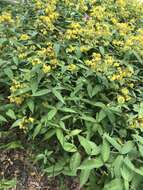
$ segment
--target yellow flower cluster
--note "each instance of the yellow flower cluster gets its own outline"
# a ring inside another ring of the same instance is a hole
[[[49,65],[44,64],[42,69],[44,73],[49,73],[51,70],[51,66]]]
[[[86,52],[90,50],[90,48],[91,47],[87,46],[84,45],[80,47],[80,51],[82,52]]]
[[[10,91],[13,93],[17,91],[17,90],[22,88],[26,85],[20,83],[19,81],[13,80],[12,86],[10,87]]]
[[[122,8],[126,6],[126,0],[117,0],[116,2],[118,6]]]
[[[129,92],[128,88],[125,87],[121,89],[121,91],[122,95],[118,95],[117,98],[117,100],[119,104],[122,104],[126,101],[128,101],[132,98],[129,96]]]
[[[35,9],[38,10],[42,9],[43,7],[43,2],[38,0],[36,0],[35,3]]]
[[[71,53],[75,51],[76,49],[76,47],[71,45],[66,49],[67,54],[68,53]]]
[[[85,63],[86,65],[93,69],[97,69],[96,68],[101,61],[101,55],[98,53],[93,53],[92,58],[91,60],[86,60]]]
[[[125,42],[124,49],[125,51],[129,50],[134,49],[141,53],[142,55],[142,51],[141,50],[143,46],[143,29],[141,28],[139,29],[138,30],[136,35],[132,35],[128,37],[128,38]]]
[[[8,97],[10,101],[10,103],[16,103],[18,105],[22,104],[22,102],[23,102],[25,97],[22,96],[18,97],[10,96]]]
[[[49,57],[51,59],[55,58],[56,56],[53,46],[53,44],[51,43],[47,43],[47,47],[45,49],[45,47],[40,49],[40,50],[37,51],[38,56],[43,57],[41,58]]]
[[[28,60],[32,63],[33,66],[40,64],[42,64],[42,61],[38,58],[34,58],[32,59],[32,58]]]
[[[20,60],[21,58],[21,60],[26,58],[27,57],[27,53],[20,53],[18,56]]]
[[[52,0],[51,2],[46,4],[44,8],[44,11],[45,15],[40,16],[40,20],[43,21],[41,22],[45,24],[47,28],[45,29],[52,30],[54,29],[54,24],[57,19],[59,15],[59,14],[56,10],[56,5],[57,1],[56,0]]]
[[[143,116],[139,116],[135,118],[129,123],[129,127],[132,128],[143,128]]]
[[[79,11],[84,12],[88,10],[88,8],[86,4],[85,0],[78,0],[78,3],[75,2],[76,7],[77,11]]]
[[[123,36],[125,36],[130,33],[133,29],[134,28],[128,25],[130,24],[126,23],[117,23],[116,26],[117,31],[118,30],[120,35]]]
[[[82,34],[83,30],[80,24],[76,22],[72,22],[69,27],[69,28],[66,32],[65,34],[65,38],[69,40],[72,39],[76,39]]]
[[[24,117],[20,122],[19,124],[19,128],[25,130],[27,129],[28,125],[33,123],[34,122],[34,118],[31,117],[27,118]]]
[[[26,41],[30,39],[30,36],[27,34],[22,34],[19,39],[21,41]]]
[[[122,79],[127,78],[132,76],[133,72],[127,68],[123,68],[119,67],[118,66],[117,71],[115,74],[114,73],[110,79],[112,81],[118,80],[121,81]]]
[[[0,16],[0,23],[10,24],[14,22],[14,19],[13,21],[11,13],[7,12],[3,12]]]
[[[72,72],[76,71],[77,70],[77,66],[74,64],[69,64],[67,67],[68,70]]]
[[[111,36],[110,27],[108,24],[101,23],[97,23],[96,25],[96,29],[95,34],[96,35],[99,37],[106,38],[110,36]]]
[[[103,20],[103,19],[105,16],[105,7],[101,6],[93,6],[93,7],[90,14],[91,17],[94,17],[98,20]]]
[[[14,93],[18,90],[22,89],[22,88],[26,87],[26,84],[23,84],[18,81],[14,80],[13,81],[13,82],[10,88],[11,94],[13,94],[8,97],[11,103],[16,103],[18,105],[22,104],[22,103],[26,97],[29,97],[29,94],[23,94],[19,96],[15,96]]]

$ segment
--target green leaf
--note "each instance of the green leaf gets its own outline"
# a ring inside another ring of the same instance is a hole
[[[92,98],[92,89],[93,91],[92,86],[89,82],[87,86],[87,91],[90,98]]]
[[[124,190],[123,183],[123,181],[119,178],[120,179],[117,178],[113,180],[112,180],[104,186],[103,190]]]
[[[142,157],[143,157],[143,145],[138,144],[139,151]]]
[[[122,155],[118,155],[114,162],[113,161],[114,172],[116,177],[121,177],[121,171],[120,170],[122,166],[123,162],[124,159]]]
[[[134,171],[135,169],[135,167],[132,163],[128,157],[127,156],[124,160],[124,162],[130,169]]]
[[[0,115],[0,121],[5,122],[7,122],[6,118],[4,116]]]
[[[33,94],[35,94],[38,88],[38,79],[36,78],[32,78],[30,82],[30,86]]]
[[[50,111],[49,111],[47,119],[49,120],[49,121],[53,119],[53,118],[56,114],[57,113],[57,109],[55,108],[54,108]]]
[[[77,176],[77,171],[76,170],[72,170],[68,167],[64,167],[63,172],[62,170],[62,174],[66,175],[67,176]]]
[[[79,129],[75,129],[70,132],[70,136],[75,136],[82,132],[83,131]]]
[[[77,168],[82,170],[89,169],[90,170],[96,168],[97,169],[103,166],[104,163],[103,162],[101,158],[99,157],[95,159],[88,159],[84,160],[80,166]]]
[[[129,190],[129,186],[130,186],[128,181],[126,180],[124,180],[124,186],[125,190]]]
[[[28,87],[25,88],[17,90],[14,94],[16,96],[18,96],[25,93],[29,92],[31,89]]]
[[[17,120],[12,124],[11,128],[18,127],[22,120],[23,119],[19,119]]]
[[[64,139],[63,131],[61,129],[57,128],[56,131],[56,135],[58,139],[62,146],[63,146],[65,140]]]
[[[76,56],[79,60],[81,56],[81,52],[79,47],[77,47],[75,52],[76,54]]]
[[[12,58],[14,63],[17,65],[18,65],[18,58],[16,57],[14,57]]]
[[[109,120],[110,120],[111,124],[113,124],[114,125],[116,120],[115,116],[111,110],[110,109],[106,109],[105,111]]]
[[[4,149],[8,150],[20,148],[24,148],[23,147],[20,141],[13,141],[11,142],[0,146],[0,149]]]
[[[49,139],[54,135],[55,135],[56,132],[55,129],[51,129],[44,135],[44,139],[42,140],[48,140]]]
[[[4,179],[0,180],[0,189],[3,190],[7,190],[13,188],[15,188],[17,183],[17,181],[18,180],[14,179],[9,180]]]
[[[44,94],[49,94],[51,91],[48,89],[44,89],[39,91],[38,91],[31,95],[35,97],[46,95]]]
[[[133,171],[138,174],[142,176],[143,176],[143,172],[142,168],[136,168],[129,158],[127,156],[124,160],[124,162],[126,165],[128,167]]]
[[[70,166],[71,170],[77,170],[77,169],[81,162],[81,156],[79,152],[75,152],[72,156],[70,160]]]
[[[76,152],[77,150],[76,146],[73,144],[66,142],[64,142],[63,147],[65,151],[70,152]]]
[[[124,180],[131,182],[129,181],[131,181],[133,177],[133,173],[131,169],[124,164],[123,165],[121,168],[121,174]]]
[[[137,135],[133,135],[133,136],[136,140],[136,141],[141,143],[142,145],[143,143],[143,137],[136,134]]]
[[[2,45],[6,42],[8,42],[7,38],[1,38],[0,41],[0,45]]]
[[[56,91],[58,90],[53,89],[53,91],[52,91],[54,95],[55,95],[58,100],[59,100],[64,104],[65,103],[63,98],[60,93],[61,92]]]
[[[76,111],[70,108],[63,107],[65,108],[60,108],[59,110],[64,112],[71,113],[78,113]]]
[[[13,72],[10,68],[6,68],[5,70],[4,68],[4,72],[12,81],[13,79]]]
[[[97,122],[100,123],[106,116],[106,112],[104,110],[100,110],[100,111],[97,115]]]
[[[136,51],[132,50],[132,52],[140,63],[143,64],[143,60],[142,59],[138,53]]]
[[[34,112],[34,101],[33,100],[29,100],[28,99],[27,104],[29,108],[32,113]]]
[[[93,142],[88,140],[85,138],[81,136],[78,136],[79,141],[81,145],[84,149],[88,155],[98,155],[100,151],[99,147]]]
[[[105,53],[104,46],[99,46],[100,53],[104,56]]]
[[[10,117],[12,119],[16,119],[16,116],[13,110],[9,109],[6,113],[6,115]]]
[[[110,146],[106,139],[103,139],[103,143],[101,148],[101,152],[102,158],[104,162],[108,161],[108,160],[110,156]]]
[[[107,134],[105,134],[105,137],[110,144],[116,149],[120,152],[121,151],[121,147],[119,143],[117,143],[117,141],[113,138],[112,138]]]
[[[134,147],[134,143],[131,141],[127,141],[123,146],[121,150],[121,154],[126,154],[130,152],[130,150],[131,152]]]
[[[86,185],[87,180],[88,181],[91,171],[90,169],[84,169],[86,170],[81,170],[80,175],[80,187],[82,187],[85,183]]]
[[[42,124],[38,124],[35,128],[32,136],[33,136],[33,139],[39,134],[42,127]]]
[[[96,119],[90,116],[88,116],[82,115],[81,119],[83,119],[83,120],[95,123],[98,121],[94,120]]]
[[[54,48],[56,55],[57,56],[58,56],[60,49],[60,44],[56,43],[54,44]]]

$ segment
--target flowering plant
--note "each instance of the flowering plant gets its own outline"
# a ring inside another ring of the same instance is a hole
[[[33,0],[29,4],[22,7],[18,5],[13,6],[5,6],[0,8],[0,61],[1,69],[0,74],[2,78],[0,81],[2,89],[0,98],[1,104],[0,110],[1,112],[0,119],[2,126],[6,122],[11,124],[10,131],[14,128],[21,130],[26,137],[36,144],[37,140],[44,142],[44,149],[49,152],[47,153],[48,160],[42,164],[43,171],[49,176],[55,176],[61,174],[72,176],[79,176],[81,186],[88,183],[89,189],[102,189],[107,190],[111,189],[122,190],[134,189],[139,190],[143,187],[143,105],[142,69],[143,47],[143,7],[141,3],[136,0],[55,0],[48,1],[44,0]],[[44,159],[37,156],[38,160]]]

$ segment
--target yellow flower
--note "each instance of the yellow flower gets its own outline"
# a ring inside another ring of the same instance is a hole
[[[58,64],[58,60],[57,59],[53,59],[51,60],[50,61],[51,65],[56,66]]]
[[[69,53],[73,52],[77,49],[76,48],[75,46],[71,46],[65,50],[67,51],[65,52]]]
[[[105,59],[106,59],[105,62],[107,65],[112,65],[114,62],[114,58],[111,56],[107,55]]]
[[[118,6],[123,8],[124,7],[126,6],[126,0],[117,0],[116,2]]]
[[[104,18],[105,14],[105,8],[102,6],[93,6],[93,10],[92,8],[90,16],[96,17],[98,20],[102,20]]]
[[[42,61],[38,58],[34,58],[36,59],[32,59],[31,62],[33,66],[37,65],[42,63]]]
[[[17,103],[15,104],[20,105],[24,100],[24,98],[22,97],[16,97],[10,96],[8,97],[11,103]]]
[[[25,53],[21,53],[18,55],[19,59],[22,59],[26,58],[27,54]]]
[[[117,23],[116,25],[117,29],[119,32],[121,36],[125,36],[126,35],[131,31],[132,31],[132,27],[128,25],[130,24],[127,23]]]
[[[49,73],[51,70],[51,66],[50,65],[46,65],[44,64],[42,69],[44,73]]]
[[[96,62],[100,62],[101,60],[101,55],[98,53],[93,53],[93,55],[92,56],[94,61]]]
[[[42,4],[43,6],[42,2],[37,0],[35,4],[35,9],[37,10],[42,9]]]
[[[77,66],[74,64],[69,64],[67,67],[68,70],[72,72],[77,70]]]
[[[30,36],[26,34],[22,34],[19,39],[19,40],[24,41],[26,41],[30,39]]]
[[[129,94],[129,90],[126,88],[122,88],[121,91],[123,95],[128,95]]]
[[[129,95],[125,95],[125,100],[127,101],[131,100],[131,97]]]
[[[0,14],[0,23],[6,23],[10,24],[14,22],[10,13],[6,12],[3,12],[1,16]]]
[[[83,31],[81,26],[80,23],[76,22],[72,22],[69,27],[69,28],[66,32],[65,34],[65,38],[69,40],[71,39],[75,39],[79,37],[82,33]]]
[[[133,82],[132,84],[131,82],[129,85],[130,88],[133,88],[134,86]]]
[[[28,122],[33,123],[34,122],[34,118],[30,117],[28,118]]]
[[[86,46],[81,46],[80,49],[81,52],[86,52],[90,50],[90,47]]]
[[[123,96],[119,95],[117,96],[117,100],[119,104],[123,104],[125,102],[125,98]]]

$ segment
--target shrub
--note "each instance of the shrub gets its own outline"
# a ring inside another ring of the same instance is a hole
[[[42,162],[42,169],[49,176],[55,176],[61,174],[72,176],[79,176],[81,186],[88,184],[89,189],[102,189],[107,190],[111,189],[122,190],[134,189],[139,190],[143,187],[143,115],[143,88],[142,84],[143,78],[142,62],[143,52],[143,8],[142,4],[135,0],[77,0],[54,0],[50,1],[42,0],[35,0],[26,5],[4,6],[1,9],[0,20],[0,63],[1,69],[0,73],[1,95],[0,97],[1,105],[0,109],[1,113],[0,118],[1,126],[8,122],[10,126],[9,130],[13,132],[13,128],[22,131],[25,136],[33,143],[44,144],[44,151],[43,147],[35,159]]]

